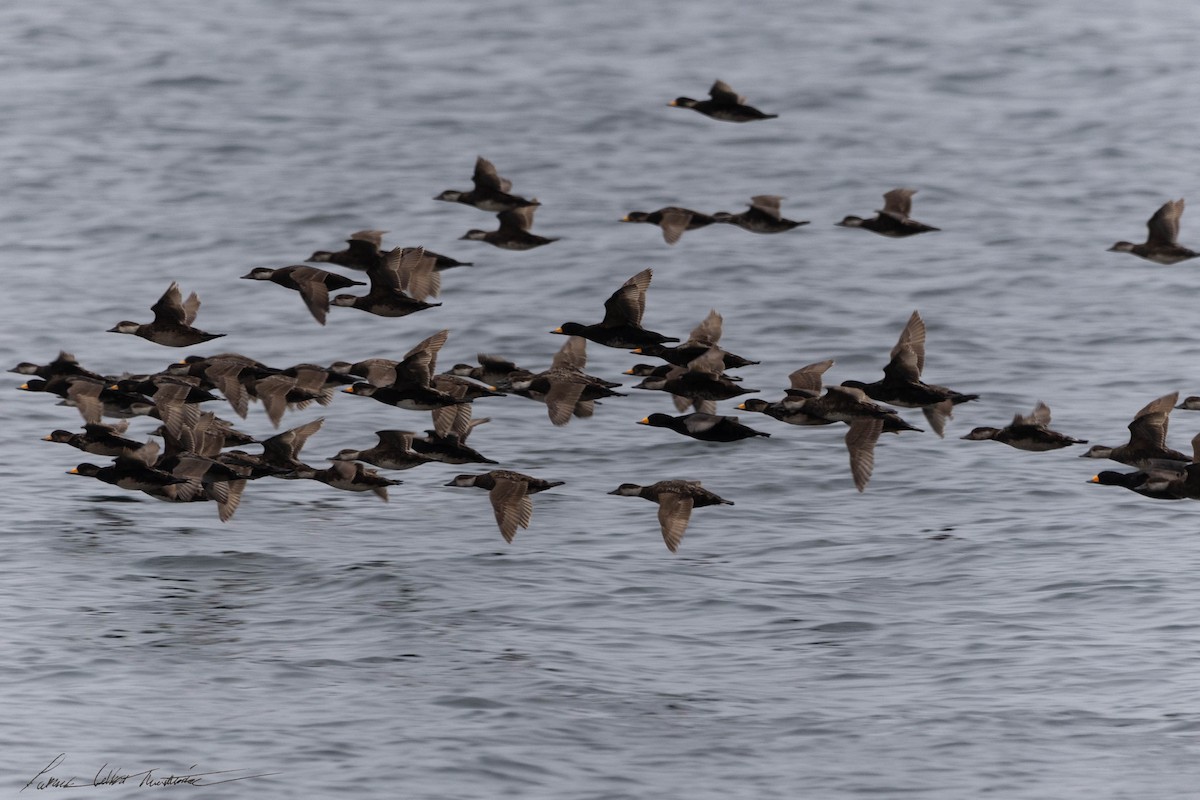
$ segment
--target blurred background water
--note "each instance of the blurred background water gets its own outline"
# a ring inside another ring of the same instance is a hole
[[[272,365],[398,356],[439,328],[451,329],[441,367],[490,351],[541,369],[564,340],[545,333],[566,320],[598,321],[604,299],[631,274],[652,266],[646,326],[681,337],[716,307],[729,349],[763,363],[740,371],[746,385],[776,398],[797,366],[834,357],[827,380],[874,380],[913,309],[929,324],[925,379],[983,397],[959,408],[946,433],[884,437],[868,491],[853,490],[839,429],[801,429],[743,415],[772,438],[718,446],[633,424],[667,400],[642,391],[603,403],[595,418],[553,429],[542,406],[515,397],[479,401],[476,414],[493,417],[471,443],[504,466],[566,483],[535,498],[533,524],[505,546],[484,493],[442,487],[461,468],[435,464],[401,474],[390,503],[308,482],[257,481],[228,525],[207,504],[171,505],[63,474],[87,455],[38,440],[79,418],[10,378],[3,403],[2,515],[0,787],[10,797],[62,752],[51,776],[89,780],[102,768],[272,775],[177,792],[203,798],[706,798],[881,797],[1129,798],[1197,796],[1200,711],[1197,508],[1085,483],[1102,463],[1077,459],[1079,448],[1036,455],[957,437],[1049,402],[1057,429],[1095,443],[1121,444],[1133,413],[1158,395],[1200,393],[1194,265],[1163,267],[1105,250],[1117,239],[1141,240],[1153,210],[1195,188],[1200,5],[1177,2],[931,2],[909,9],[871,0],[835,4],[663,2],[653,4],[224,0],[192,5],[47,1],[0,8],[4,89],[0,96],[0,238],[8,279],[0,300],[0,363],[48,362],[63,348],[100,373],[156,371],[185,353],[241,352]],[[389,229],[385,244],[423,245],[477,265],[443,273],[442,307],[395,321],[336,307],[322,329],[290,291],[236,279],[251,267],[290,265],[362,228]],[[476,155],[488,156],[521,194],[542,200],[534,231],[561,241],[523,253],[457,239],[468,229],[495,226],[489,214],[430,199],[444,188],[467,188]],[[709,227],[668,248],[655,227],[616,224],[626,212],[670,205],[737,212],[755,194],[785,194],[784,214],[813,224],[775,237]],[[310,461],[371,443],[376,428],[426,428],[428,416],[341,396],[330,407],[289,414],[283,427],[325,416],[303,454]],[[183,352],[103,332],[121,319],[140,319],[173,279],[204,300],[196,325],[229,336]],[[737,505],[697,511],[678,555],[664,549],[651,504],[604,494],[619,483],[695,478]],[[912,215],[942,232],[896,241],[831,225],[848,213],[869,214],[895,186],[918,188]],[[718,77],[779,119],[735,126],[665,105],[678,94],[701,97]],[[637,357],[591,345],[589,373],[617,379]],[[1170,444],[1184,450],[1200,419],[1179,411]],[[274,432],[258,405],[241,427],[262,437]],[[1184,214],[1181,243],[1200,247],[1200,225]],[[131,786],[107,786],[95,796],[129,796]]]

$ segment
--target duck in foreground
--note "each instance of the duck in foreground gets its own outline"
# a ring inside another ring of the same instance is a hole
[[[661,228],[664,240],[669,246],[677,243],[685,231],[694,230],[708,226],[717,221],[713,216],[682,207],[665,207],[652,212],[636,211],[628,212],[620,221],[652,224]]]
[[[151,309],[155,314],[154,322],[141,324],[130,321],[122,321],[108,331],[135,335],[161,345],[175,347],[186,347],[221,337],[226,334],[211,334],[191,326],[200,306],[200,301],[196,293],[192,292],[184,302],[177,282],[173,282]]]
[[[1152,499],[1172,500],[1187,499],[1200,499],[1200,463],[1156,466],[1148,469],[1127,473],[1112,471],[1102,471],[1090,479],[1090,483],[1120,486]]]
[[[562,485],[564,481],[548,481],[510,470],[494,470],[478,475],[460,475],[444,485],[458,487],[475,487],[487,490],[500,531],[506,542],[511,542],[519,528],[528,528],[532,515],[532,504],[529,495]]]
[[[664,542],[671,552],[676,552],[688,525],[693,508],[722,504],[733,505],[733,501],[729,501],[702,487],[701,482],[685,480],[664,480],[645,486],[632,483],[624,483],[607,494],[614,495],[642,497],[659,505],[658,517]]]
[[[629,279],[604,302],[605,314],[601,322],[587,325],[574,322],[566,322],[550,333],[579,336],[605,346],[629,349],[666,342],[680,341],[677,337],[669,337],[641,327],[645,307],[646,293],[652,279],[652,270],[648,267]]]
[[[769,433],[758,431],[740,423],[737,416],[724,416],[697,412],[674,417],[661,413],[654,413],[640,420],[638,424],[666,428],[698,440],[713,442],[731,442],[749,438],[762,437],[770,437]]]
[[[835,225],[852,228],[862,228],[884,236],[895,238],[905,237],[926,232],[938,231],[941,229],[918,222],[910,217],[912,197],[918,190],[905,188],[897,188],[886,192],[883,196],[885,201],[884,208],[877,211],[875,217],[865,219],[857,216],[849,215]]]
[[[718,80],[710,87],[708,100],[697,100],[687,97],[678,97],[667,105],[674,107],[691,109],[711,118],[723,121],[740,123],[777,118],[777,114],[767,114],[751,106],[745,104],[745,98],[739,95],[725,82]]]
[[[1028,415],[1016,414],[1009,425],[1003,428],[985,427],[977,427],[961,438],[967,440],[995,440],[1021,450],[1039,452],[1059,449],[1075,444],[1086,444],[1087,440],[1080,440],[1049,429],[1051,414],[1049,407],[1043,402],[1039,401],[1032,413]]]
[[[1200,253],[1179,245],[1177,241],[1180,219],[1184,209],[1184,199],[1164,203],[1147,222],[1148,234],[1146,242],[1138,244],[1125,241],[1119,241],[1109,248],[1109,252],[1127,252],[1158,264],[1169,265],[1200,256]]]
[[[332,305],[356,308],[383,317],[400,317],[442,304],[426,302],[426,297],[436,297],[440,291],[440,275],[435,270],[435,258],[427,255],[422,248],[401,248],[397,247],[381,256],[380,263],[366,270],[371,285],[368,294],[361,296],[342,294],[333,298]]]
[[[782,216],[781,207],[782,197],[774,195],[761,195],[752,197],[748,209],[740,213],[718,212],[712,215],[716,222],[731,224],[748,231],[763,234],[779,233],[810,223],[806,221],[799,221],[787,219]]]
[[[1165,461],[1186,464],[1192,461],[1192,457],[1166,447],[1166,440],[1170,413],[1178,398],[1178,391],[1152,401],[1140,410],[1128,427],[1130,437],[1127,443],[1117,446],[1094,445],[1079,457],[1090,458],[1108,458],[1146,471]],[[1194,450],[1197,442],[1193,439]]]

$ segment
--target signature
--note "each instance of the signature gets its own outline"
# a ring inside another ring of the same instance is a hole
[[[159,787],[185,785],[207,786],[274,775],[279,773],[237,774],[248,772],[244,769],[195,772],[197,765],[192,765],[187,772],[180,774],[169,773],[157,768],[152,768],[129,772],[103,764],[90,779],[83,779],[73,776],[64,778],[52,773],[62,767],[66,760],[66,753],[60,753],[26,783],[20,791],[32,788],[37,790],[126,785],[140,787]]]

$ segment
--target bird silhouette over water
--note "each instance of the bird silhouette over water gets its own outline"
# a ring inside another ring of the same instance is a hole
[[[1184,199],[1169,201],[1157,210],[1147,223],[1148,232],[1147,241],[1137,244],[1125,241],[1119,241],[1109,248],[1109,252],[1127,252],[1158,264],[1169,265],[1200,256],[1200,254],[1177,243],[1180,220],[1184,209]]]
[[[192,292],[185,302],[177,283],[173,282],[151,309],[155,316],[153,322],[140,324],[132,321],[122,321],[108,331],[135,335],[157,344],[174,347],[186,347],[221,337],[226,334],[211,334],[191,326],[200,307],[200,301],[196,293]]]
[[[563,485],[564,481],[548,481],[510,470],[494,470],[478,475],[459,475],[445,485],[457,487],[477,487],[488,491],[497,524],[506,542],[511,542],[519,528],[528,528],[531,521],[533,509],[530,495],[558,486]]]
[[[645,486],[632,483],[624,483],[608,494],[613,495],[642,497],[659,505],[658,517],[664,542],[671,553],[676,552],[689,523],[692,510],[700,507],[733,503],[702,487],[701,481],[683,480],[664,480]]]
[[[887,237],[900,238],[941,229],[918,222],[910,217],[913,196],[918,190],[905,188],[898,188],[886,192],[883,196],[885,201],[884,208],[876,212],[876,216],[872,218],[864,218],[852,215],[847,216],[841,221],[835,224],[842,227],[855,228],[862,228]]]
[[[777,118],[778,115],[765,113],[751,106],[745,104],[745,98],[739,95],[725,82],[718,80],[710,87],[708,100],[698,100],[681,96],[670,102],[668,106],[691,109],[717,120],[740,123]]]
[[[1137,412],[1133,421],[1128,426],[1130,437],[1127,443],[1117,446],[1094,445],[1079,457],[1090,458],[1108,458],[1144,470],[1152,469],[1159,461],[1172,461],[1186,464],[1191,461],[1192,457],[1170,448],[1166,444],[1169,416],[1178,398],[1178,391],[1152,401]]]
[[[994,440],[1018,449],[1035,452],[1040,452],[1063,448],[1075,444],[1087,444],[1086,440],[1077,439],[1050,429],[1051,413],[1048,405],[1039,401],[1032,413],[1028,415],[1016,414],[1009,425],[1003,428],[985,427],[977,427],[961,438],[968,440]]]
[[[781,207],[782,197],[774,195],[760,195],[752,197],[748,210],[736,214],[725,212],[716,212],[712,216],[716,222],[731,224],[748,231],[763,234],[770,234],[784,232],[810,223],[806,221],[789,220],[782,216]]]
[[[630,278],[604,302],[605,314],[601,322],[587,325],[574,322],[565,322],[551,333],[579,336],[605,346],[626,349],[672,341],[679,341],[678,337],[670,337],[641,327],[646,301],[646,294],[652,279],[652,270],[648,267]]]
[[[694,230],[709,226],[717,221],[713,216],[682,207],[669,206],[651,212],[637,211],[628,212],[620,221],[630,223],[644,223],[659,226],[665,242],[669,245],[674,245],[679,241],[685,231]]]
[[[497,213],[541,205],[536,199],[527,199],[509,193],[512,187],[511,181],[499,176],[495,167],[490,161],[481,156],[477,158],[473,176],[474,189],[467,191],[445,190],[433,199],[469,205],[487,212]]]

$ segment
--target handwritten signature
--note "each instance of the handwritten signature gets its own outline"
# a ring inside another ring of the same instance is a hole
[[[50,773],[62,767],[66,760],[66,753],[60,753],[23,786],[21,792],[31,788],[41,790],[124,785],[142,787],[159,787],[185,785],[208,786],[274,775],[279,773],[237,774],[248,771],[243,769],[194,772],[197,765],[193,765],[183,774],[166,773],[157,767],[131,772],[125,772],[118,768],[110,768],[108,762],[101,766],[89,781],[74,776],[62,778]]]

